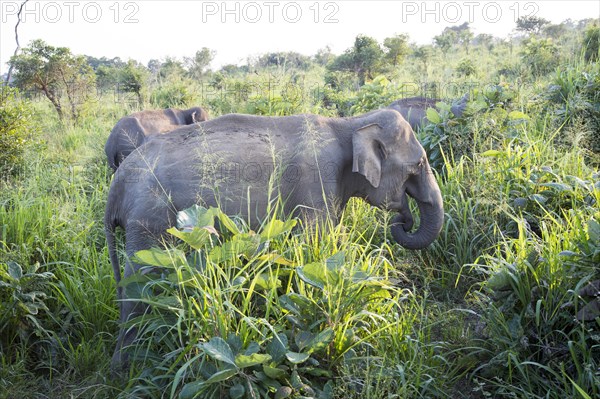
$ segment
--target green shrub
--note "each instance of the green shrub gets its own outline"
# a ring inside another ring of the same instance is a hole
[[[550,72],[559,65],[560,59],[559,57],[560,51],[558,47],[551,39],[547,38],[538,39],[534,37],[532,37],[524,41],[522,50],[521,51],[522,63],[529,66],[534,76],[539,76]]]
[[[326,256],[323,252],[317,257],[303,250],[290,235],[297,220],[280,221],[271,218],[258,233],[245,230],[216,208],[206,209],[196,206],[178,214],[178,225],[167,231],[185,243],[178,248],[142,250],[136,254],[137,262],[155,269],[153,273],[136,274],[122,282],[129,298],[151,305],[150,313],[133,321],[140,329],[136,352],[143,361],[144,373],[132,386],[133,392],[170,392],[180,397],[235,398],[306,396],[317,398],[331,398],[336,375],[351,362],[355,365],[365,361],[374,346],[387,343],[386,332],[400,322],[396,317],[404,292],[376,274],[386,261],[358,246]],[[218,236],[213,225],[216,218],[219,222],[222,234]]]
[[[584,38],[582,46],[584,50],[584,57],[587,62],[591,62],[598,61],[600,54],[600,25],[596,24],[592,24],[586,29]]]
[[[457,162],[464,156],[472,158],[474,153],[485,151],[494,148],[505,139],[517,134],[516,129],[530,118],[520,111],[511,111],[511,103],[516,97],[517,93],[510,85],[504,84],[499,85],[487,86],[483,89],[476,89],[472,92],[466,108],[460,117],[456,117],[451,111],[452,105],[445,102],[438,102],[437,109],[431,108],[427,110],[428,125],[420,131],[419,138],[428,155],[431,166],[439,172],[443,172],[444,156]]]
[[[0,86],[0,176],[5,177],[18,171],[24,164],[24,155],[26,150],[32,143],[37,134],[37,128],[33,122],[33,111],[30,103],[20,97],[18,89],[5,86]]]
[[[563,148],[579,147],[587,151],[587,160],[593,165],[600,165],[600,113],[600,64],[594,63],[581,66],[570,66],[566,68],[559,68],[553,77],[552,82],[541,98],[547,102],[547,108],[553,116],[554,123],[559,133],[556,137],[556,142]]]
[[[474,75],[476,75],[477,71],[476,67],[471,59],[466,58],[461,60],[457,66],[456,71],[458,75],[464,77],[468,77]]]
[[[182,82],[177,82],[175,83],[170,83],[162,85],[152,91],[150,98],[150,103],[154,106],[160,108],[185,107],[192,104],[194,98],[187,85]]]

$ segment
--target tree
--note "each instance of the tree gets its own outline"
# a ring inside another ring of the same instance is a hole
[[[490,34],[482,33],[475,37],[474,41],[476,44],[486,48],[486,49],[489,53],[494,47],[494,36]]]
[[[442,32],[442,34],[434,37],[434,42],[442,51],[446,55],[448,51],[455,43],[463,46],[467,54],[469,53],[469,45],[474,36],[470,29],[468,21],[462,24],[457,26],[446,27]]]
[[[524,64],[529,66],[534,75],[538,76],[552,71],[559,64],[559,48],[548,38],[537,39],[533,37],[524,41],[521,52],[521,56]]]
[[[174,79],[179,79],[184,76],[186,72],[183,66],[182,62],[172,57],[166,57],[165,61],[161,63],[158,75],[159,78],[171,79],[176,78]]]
[[[533,16],[525,16],[517,19],[516,24],[517,25],[516,29],[517,31],[524,32],[528,34],[532,33],[539,34],[544,26],[551,22],[541,17]]]
[[[118,83],[120,90],[125,92],[134,93],[137,97],[139,104],[143,104],[143,91],[145,91],[148,72],[144,66],[132,60],[129,60],[126,66],[120,70]]]
[[[454,27],[447,28],[455,31],[457,35],[456,37],[459,44],[463,46],[467,54],[469,54],[469,47],[474,35],[471,31],[468,22],[466,22],[461,25]]]
[[[38,132],[37,126],[34,122],[33,108],[30,102],[22,99],[17,89],[9,86],[0,86],[0,177],[4,178],[9,175],[14,173],[24,164],[25,158],[25,152],[32,143],[35,136]]]
[[[357,77],[360,86],[364,85],[367,77],[372,78],[374,73],[380,70],[381,62],[383,55],[383,51],[375,39],[362,35],[358,35],[355,40],[353,48],[348,49],[341,55],[337,57],[327,68],[331,71],[349,71],[354,72]]]
[[[409,51],[408,40],[408,35],[405,34],[395,35],[395,36],[384,39],[383,45],[387,50],[385,55],[385,59],[393,65],[394,67],[401,63]]]
[[[21,14],[24,7],[28,0],[24,0],[19,8],[19,10],[17,14],[17,21],[14,29],[15,35],[16,47],[13,56],[17,56],[18,53],[21,47],[20,46],[19,38],[18,33],[18,28],[21,21]],[[12,64],[11,66],[10,64],[8,72],[6,76],[6,82],[9,83],[11,82],[11,79],[13,68]]]
[[[187,69],[189,75],[194,79],[200,79],[206,72],[207,67],[208,67],[214,58],[216,52],[207,48],[208,47],[204,47],[195,53],[194,57],[184,57],[184,63]]]
[[[413,56],[422,62],[423,66],[424,74],[427,75],[428,73],[428,68],[429,62],[433,53],[431,46],[427,45],[422,45],[424,46],[419,46],[413,50]]]
[[[544,26],[542,30],[544,35],[555,40],[560,38],[562,36],[567,32],[567,28],[565,24],[563,23],[559,23],[561,24],[552,24]]]
[[[42,92],[53,105],[61,121],[65,119],[65,113],[63,106],[65,96],[69,105],[71,117],[76,121],[79,117],[80,106],[88,100],[91,93],[95,88],[95,75],[92,69],[86,61],[85,57],[73,55],[67,47],[54,47],[47,44],[42,40],[38,39],[31,42],[29,47],[23,49],[21,54],[11,57],[9,64],[15,69],[15,85],[22,89],[32,89]]]
[[[465,58],[461,60],[457,66],[456,71],[457,72],[459,76],[468,77],[472,75],[476,75],[477,71],[475,66],[471,60],[467,58]]]
[[[311,63],[310,57],[294,52],[271,52],[260,56],[257,61],[255,66],[261,68],[276,67],[285,69],[289,67],[302,70],[306,70],[310,67]]]
[[[457,41],[456,37],[456,33],[453,31],[448,31],[446,28],[443,33],[434,37],[434,43],[442,52],[446,56],[448,52]]]
[[[600,53],[600,27],[597,23],[595,24],[590,24],[586,30],[583,41],[584,53],[584,57],[587,62],[599,61]]]
[[[316,55],[314,57],[314,61],[318,64],[324,66],[325,66],[331,62],[335,57],[332,52],[331,48],[327,46],[318,50]]]

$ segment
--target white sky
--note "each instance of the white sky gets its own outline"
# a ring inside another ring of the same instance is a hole
[[[248,57],[271,51],[296,51],[310,56],[328,44],[337,55],[351,46],[356,35],[364,34],[380,40],[398,33],[409,33],[411,41],[421,44],[431,43],[433,37],[441,32],[444,27],[469,22],[475,34],[488,33],[504,38],[514,29],[516,17],[534,14],[556,23],[569,19],[600,18],[600,0],[560,1],[548,0],[528,1],[504,0],[488,1],[416,1],[394,0],[383,1],[351,0],[328,1],[324,0],[206,1],[193,0],[181,1],[155,0],[88,0],[42,1],[29,0],[19,28],[20,46],[25,46],[33,39],[41,38],[51,45],[68,47],[76,54],[134,59],[146,63],[153,58],[192,56],[199,49],[207,47],[217,52],[212,68],[230,63],[243,64]],[[16,20],[16,11],[22,0],[0,0],[0,72],[7,72],[6,63],[15,50],[14,27]]]

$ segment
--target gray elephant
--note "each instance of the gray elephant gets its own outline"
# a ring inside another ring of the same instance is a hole
[[[428,123],[426,112],[428,108],[435,108],[437,102],[442,101],[441,99],[421,97],[411,97],[395,101],[388,106],[388,108],[394,109],[399,112],[410,124],[415,132]],[[466,108],[469,97],[468,93],[451,105],[451,111],[457,119],[462,116]]]
[[[126,254],[129,260],[137,251],[159,245],[167,229],[175,224],[177,212],[193,205],[218,206],[228,215],[241,215],[255,230],[267,215],[270,202],[275,198],[282,198],[285,214],[301,217],[306,222],[329,217],[336,221],[337,215],[351,197],[361,197],[372,205],[399,212],[392,220],[391,233],[394,240],[408,249],[423,249],[435,240],[442,228],[444,213],[441,192],[429,166],[426,154],[410,126],[396,110],[385,109],[350,118],[328,118],[311,115],[272,117],[230,114],[192,126],[186,126],[148,141],[125,160],[117,170],[109,192],[104,222],[109,253],[117,283],[122,278],[115,245],[115,228],[125,228]],[[113,359],[113,367],[127,361],[120,350],[134,340],[135,331],[121,329]],[[140,306],[128,301],[120,301],[120,323],[143,311]],[[417,201],[421,219],[420,226],[412,233],[413,218],[409,209],[407,195]],[[125,277],[132,275],[140,266],[128,260],[124,272]],[[124,299],[123,287],[118,288],[118,297]]]
[[[146,139],[149,135],[164,133],[175,129],[178,127],[204,121],[208,119],[208,115],[206,111],[198,106],[184,110],[170,108],[162,110],[147,110],[134,113],[120,119],[112,130],[105,145],[105,151],[109,165],[115,172],[119,165],[130,153],[143,144]]]

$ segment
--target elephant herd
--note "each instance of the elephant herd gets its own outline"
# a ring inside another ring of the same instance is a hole
[[[386,108],[349,118],[330,118],[314,115],[271,117],[231,114],[209,120],[206,111],[198,107],[185,110],[172,109],[138,112],[119,120],[111,132],[105,147],[109,166],[115,171],[108,196],[104,221],[109,254],[117,283],[122,279],[116,248],[115,229],[120,226],[126,233],[124,277],[130,276],[141,267],[130,260],[137,251],[161,245],[167,229],[175,224],[177,212],[194,205],[218,206],[228,215],[240,215],[255,230],[268,215],[274,200],[281,200],[284,214],[299,217],[308,225],[319,219],[337,220],[340,211],[351,197],[361,197],[373,206],[397,212],[391,223],[391,235],[396,242],[408,249],[423,249],[435,240],[442,228],[444,213],[441,192],[429,166],[427,156],[414,133],[425,118],[425,110],[436,101],[418,97],[396,101]],[[135,331],[121,327],[112,366],[125,366],[128,360],[121,349],[133,342]],[[119,286],[120,323],[144,312],[138,303],[126,300],[123,288]],[[409,208],[408,197],[414,198],[420,213],[420,226],[413,231],[413,216]]]

